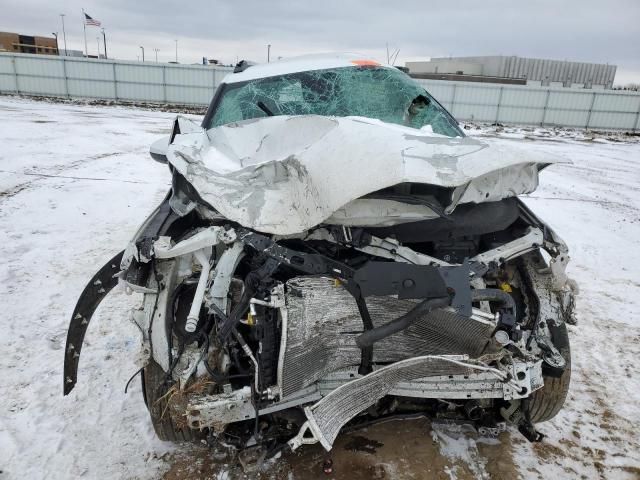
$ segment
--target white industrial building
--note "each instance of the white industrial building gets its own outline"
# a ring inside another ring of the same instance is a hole
[[[429,61],[407,62],[405,66],[409,69],[409,73],[417,78],[477,81],[488,83],[516,83],[534,85],[581,88],[604,88],[608,89],[612,87],[617,67],[613,65],[529,58],[514,56],[476,56],[474,57],[455,57],[433,58]]]

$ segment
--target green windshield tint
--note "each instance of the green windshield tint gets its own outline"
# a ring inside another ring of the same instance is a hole
[[[302,115],[311,114],[327,116],[360,116],[419,129],[431,125],[432,131],[449,137],[464,136],[454,119],[416,82],[397,69],[377,67],[343,67],[332,69],[301,72],[224,85],[221,97],[209,124],[209,128],[243,120],[274,115]]]

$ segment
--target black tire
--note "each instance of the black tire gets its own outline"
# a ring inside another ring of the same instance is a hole
[[[171,384],[165,382],[166,374],[162,369],[154,360],[150,360],[148,364],[142,371],[142,387],[144,400],[150,415],[153,426],[158,438],[164,441],[169,441],[177,443],[188,442],[196,442],[202,439],[206,436],[203,432],[189,428],[186,424],[184,426],[175,424],[173,416],[169,414],[167,391],[171,388]]]
[[[529,399],[527,412],[532,423],[539,423],[547,421],[555,417],[562,407],[566,399],[569,389],[571,373],[571,358],[569,338],[566,324],[562,323],[559,327],[550,327],[553,343],[566,361],[566,367],[559,377],[552,376],[543,374],[544,386],[534,392]]]

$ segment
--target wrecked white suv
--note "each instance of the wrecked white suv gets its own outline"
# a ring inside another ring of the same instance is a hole
[[[567,248],[561,239],[516,197],[536,190],[539,171],[555,161],[506,142],[495,148],[465,136],[455,120],[424,88],[398,69],[351,55],[322,55],[262,65],[239,64],[218,88],[201,126],[178,116],[170,138],[153,145],[152,157],[169,164],[173,185],[162,204],[149,216],[126,249],[115,256],[90,280],[74,311],[68,333],[64,371],[64,394],[76,384],[79,356],[87,326],[100,301],[118,284],[144,297],[132,318],[141,331],[145,363],[142,373],[143,391],[155,430],[162,440],[185,441],[206,437],[213,444],[271,452],[317,442],[329,451],[342,428],[405,414],[467,420],[489,435],[511,422],[532,442],[543,437],[533,426],[554,417],[564,402],[569,384],[571,362],[566,323],[573,321],[574,284],[566,278]]]

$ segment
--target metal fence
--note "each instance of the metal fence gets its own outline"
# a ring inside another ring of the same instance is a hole
[[[427,80],[419,79],[420,83],[459,120],[521,125],[560,126],[596,129],[611,129],[633,131],[640,131],[640,92],[522,86]]]
[[[57,56],[0,53],[0,92],[73,98],[104,99],[188,105],[207,105],[210,101],[214,91],[221,81],[232,69],[228,67],[168,64],[91,59]]]
[[[181,105],[207,105],[220,82],[232,69],[227,67],[163,64],[147,62],[132,62],[23,54],[0,53],[0,92],[75,98],[107,99],[125,101],[163,103]],[[636,131],[640,130],[640,92],[521,86],[430,80],[417,80],[460,120],[508,124],[536,125]]]

